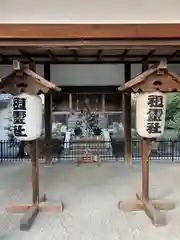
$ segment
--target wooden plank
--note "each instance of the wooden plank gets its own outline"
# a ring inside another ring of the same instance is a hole
[[[162,38],[158,39],[107,39],[100,38],[102,39],[81,39],[83,40],[75,39],[55,39],[51,40],[53,39],[33,39],[29,40],[22,38],[17,41],[14,41],[14,39],[10,39],[4,40],[0,38],[1,39],[0,43],[0,47],[11,47],[11,48],[15,47],[19,48],[30,47],[52,48],[54,49],[56,48],[61,49],[68,48],[72,49],[76,48],[81,49],[79,48],[94,49],[98,49],[96,50],[103,49],[113,49],[117,50],[117,48],[126,49],[148,49],[148,50],[156,48],[165,49],[163,48],[168,47],[173,48],[171,49],[175,51],[180,48],[179,47],[179,39],[166,39]]]
[[[155,206],[154,206],[152,201],[144,199],[142,194],[137,193],[136,196],[138,200],[142,202],[144,206],[144,210],[149,218],[152,220],[152,224],[158,227],[158,226],[162,226],[166,225],[166,218],[163,212],[158,211],[156,207],[155,209],[156,204],[155,202]],[[159,206],[158,203],[157,206]]]
[[[79,38],[79,39],[84,38],[132,38],[180,38],[180,23],[170,23],[144,24],[138,23],[140,24],[25,24],[0,24],[0,39],[7,38],[11,39],[16,38],[16,39],[23,38],[25,39],[30,38],[44,38],[48,39],[57,38],[61,39],[66,38],[66,39]]]
[[[31,209],[32,205],[33,204],[18,204],[20,205],[15,204],[14,205],[10,205],[6,207],[6,211],[12,213],[24,213],[29,210],[30,207]]]
[[[175,203],[171,202],[167,200],[163,199],[164,200],[152,200],[152,203],[154,207],[158,210],[173,210],[175,207]]]
[[[166,218],[164,213],[157,210],[153,205],[151,201],[147,201],[143,200],[142,201],[144,205],[144,209],[148,217],[152,220],[152,224],[156,226],[156,227],[161,226],[167,225],[166,224]]]
[[[39,212],[39,208],[38,205],[34,205],[30,207],[26,213],[25,213],[20,222],[20,230],[29,230],[31,227],[37,216]]]
[[[40,203],[39,207],[39,211],[42,212],[63,212],[64,208],[64,207],[63,203],[58,203],[56,204],[47,202],[45,203]]]
[[[144,210],[144,206],[142,202],[138,200],[133,200],[135,201],[120,201],[118,205],[119,209],[125,212],[141,211]]]

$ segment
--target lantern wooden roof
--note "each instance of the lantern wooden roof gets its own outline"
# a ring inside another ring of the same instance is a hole
[[[159,64],[154,65],[147,70],[128,82],[118,88],[119,91],[124,92],[151,92],[155,91],[170,92],[179,92],[180,90],[180,77],[173,73],[168,71],[167,66],[166,60],[161,60]]]
[[[49,90],[60,91],[62,90],[54,84],[48,81],[41,76],[36,73],[29,68],[18,61],[14,59],[13,64],[13,68],[11,72],[5,76],[0,79],[0,92],[6,93],[17,94],[21,92],[26,92],[34,94],[47,93]]]

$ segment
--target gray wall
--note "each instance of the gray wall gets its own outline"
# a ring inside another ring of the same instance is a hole
[[[67,85],[76,86],[80,86],[84,85],[85,86],[92,85],[96,86],[113,85],[120,85],[124,83],[124,65],[122,64],[101,64],[103,65],[95,64],[82,64],[76,65],[70,64],[62,65],[58,65],[54,64],[56,65],[51,65],[51,81],[56,84],[62,86],[69,86]],[[141,65],[137,64],[133,64],[135,65],[132,65],[132,77],[134,77],[140,73],[141,71]]]
[[[0,78],[11,72],[13,70],[12,65],[0,65]],[[37,73],[43,76],[44,70],[44,66],[42,65],[38,65],[40,64],[36,65],[36,69]]]
[[[52,82],[60,86],[69,85],[73,86],[73,85],[77,86],[98,85],[119,85],[123,83],[124,83],[124,77],[123,79],[124,71],[123,65],[119,64],[106,64],[102,65],[96,64],[82,64],[78,65],[68,64],[66,65],[52,65],[51,68],[51,78]]]
[[[51,67],[51,81],[56,84],[60,86],[76,85],[77,86],[84,85],[88,86],[89,85],[120,85],[124,83],[124,68],[123,64],[105,64],[101,65],[89,64],[90,65],[82,64],[78,65],[68,64],[64,64],[60,65],[52,64]],[[0,65],[0,78],[7,74],[12,70],[12,65]],[[132,78],[136,76],[141,73],[141,64],[132,64],[132,69],[131,76]],[[180,64],[168,64],[169,70],[175,73],[180,76]],[[44,65],[37,65],[37,73],[44,77]]]

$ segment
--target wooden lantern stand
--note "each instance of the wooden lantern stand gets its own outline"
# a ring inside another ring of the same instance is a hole
[[[175,205],[166,200],[154,199],[150,199],[149,194],[149,154],[151,150],[152,140],[153,139],[149,139],[141,138],[142,164],[142,193],[137,193],[136,196],[137,200],[128,202],[124,202],[120,201],[119,204],[119,208],[124,211],[130,212],[135,211],[144,210],[150,218],[155,226],[162,226],[166,224],[166,219],[164,213],[158,210],[167,210],[174,209]],[[119,91],[125,93],[132,93],[130,92],[139,93],[143,92],[148,93],[152,93],[158,91],[163,93],[174,92],[180,92],[180,77],[173,73],[169,71],[167,67],[167,63],[166,59],[162,59],[159,64],[155,64],[145,71],[133,79],[118,88]]]
[[[141,142],[142,162],[142,193],[137,193],[136,196],[137,200],[133,201],[125,202],[119,202],[119,208],[123,211],[128,212],[144,210],[148,217],[152,220],[152,224],[156,226],[164,226],[166,223],[166,218],[164,213],[159,211],[160,210],[170,210],[174,208],[175,206],[174,204],[166,200],[154,199],[151,200],[149,196],[149,154],[151,150],[152,140],[150,139],[142,139]]]
[[[32,140],[29,144],[31,154],[30,154],[32,165],[32,204],[27,204],[11,205],[6,208],[8,212],[15,213],[24,213],[24,215],[20,221],[20,230],[29,230],[31,227],[39,212],[62,212],[64,208],[62,203],[55,204],[47,202],[47,198],[45,194],[40,198],[39,181],[39,168],[38,155],[39,157],[38,150],[38,140]],[[50,90],[60,91],[60,89],[37,74],[30,69],[26,67],[17,61],[13,61],[13,71],[5,77],[1,79],[0,86],[0,91],[3,92],[10,93],[15,95],[19,93],[23,86],[25,87],[24,92],[37,93],[37,91],[47,92]],[[28,76],[29,78],[24,79],[24,76]]]

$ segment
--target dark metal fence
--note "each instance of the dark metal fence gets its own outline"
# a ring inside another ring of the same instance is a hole
[[[102,141],[97,142],[91,141],[79,141],[81,142],[73,141],[65,143],[59,140],[60,143],[56,142],[56,147],[52,147],[53,153],[53,161],[56,162],[65,160],[76,161],[85,156],[87,157],[92,155],[100,157],[101,161],[124,161],[124,141],[114,140],[108,142]],[[30,159],[24,148],[24,144],[20,142],[14,141],[0,141],[0,163],[11,163],[26,162],[30,161]],[[156,142],[156,147],[153,148],[150,155],[150,160],[163,160],[176,161],[180,160],[180,140],[169,140],[167,141],[160,141]],[[140,141],[138,140],[133,140],[132,143],[132,152],[133,160],[136,161],[141,160]],[[42,147],[40,153],[40,160],[44,161],[45,157],[44,152],[45,147]]]

